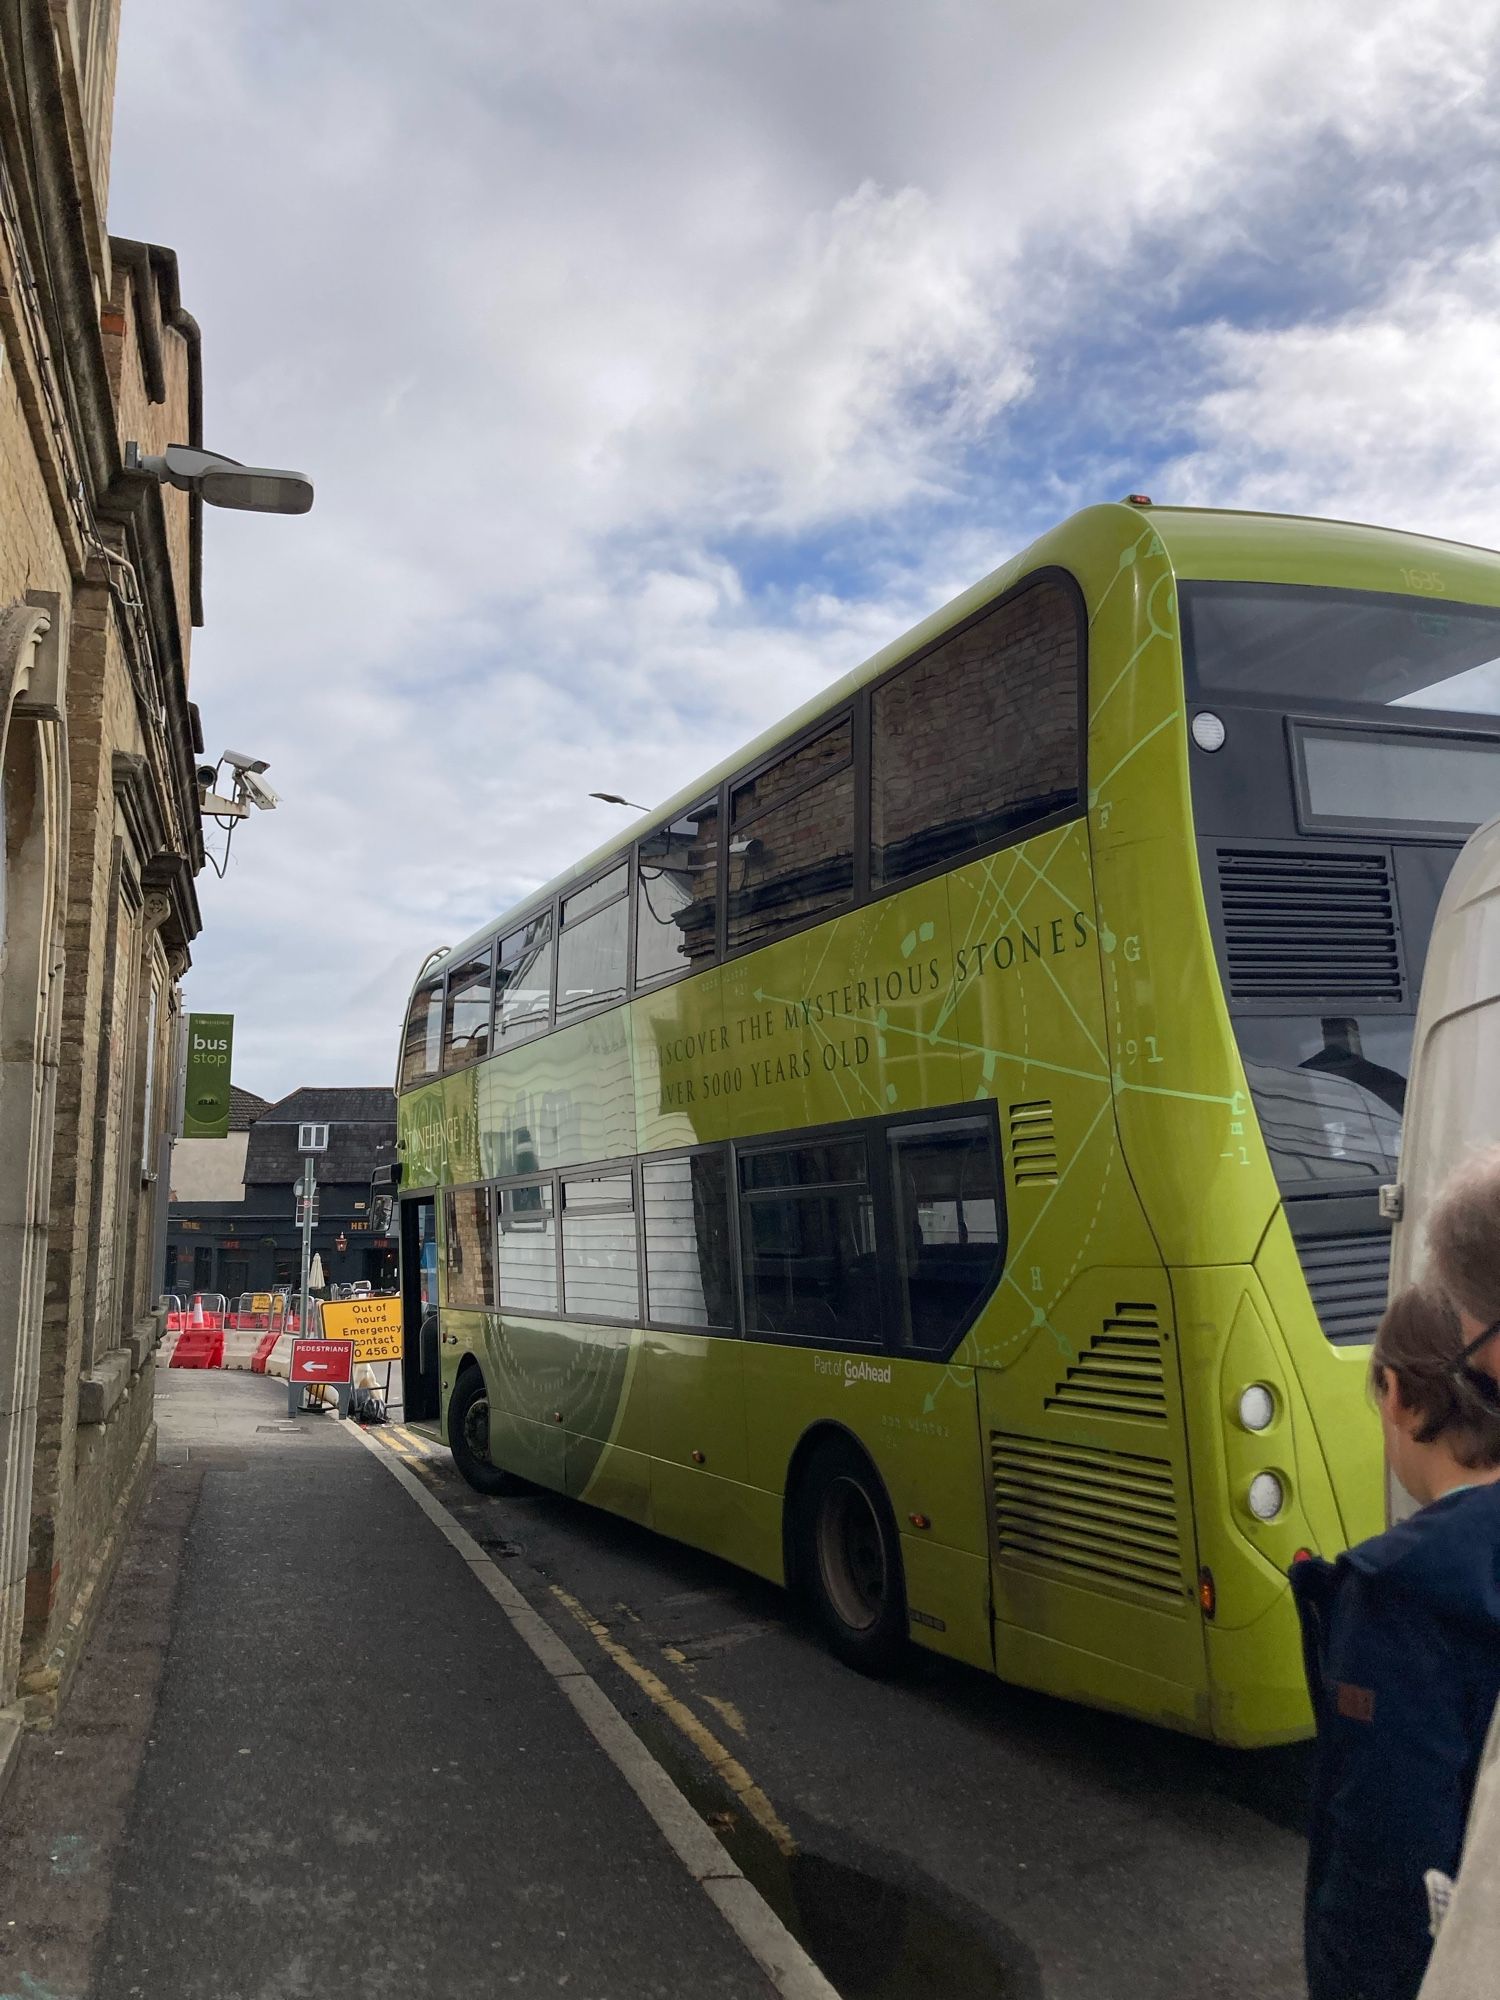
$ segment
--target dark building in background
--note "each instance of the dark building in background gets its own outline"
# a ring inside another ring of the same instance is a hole
[[[270,1106],[236,1087],[231,1099],[231,1132],[228,1139],[175,1142],[163,1290],[181,1295],[215,1291],[232,1298],[242,1292],[295,1287],[300,1278],[301,1236],[296,1223],[296,1183],[303,1169],[297,1143],[304,1122],[328,1125],[328,1149],[318,1160],[318,1215],[311,1240],[329,1286],[365,1280],[378,1289],[395,1287],[396,1239],[374,1233],[371,1224],[371,1177],[395,1157],[395,1101],[390,1088],[301,1088]]]

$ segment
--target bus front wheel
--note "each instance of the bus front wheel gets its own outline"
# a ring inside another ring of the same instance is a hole
[[[885,1673],[899,1661],[907,1642],[907,1616],[899,1537],[884,1487],[863,1454],[850,1442],[834,1438],[819,1449],[803,1480],[798,1509],[798,1576],[833,1652],[848,1664],[866,1673]]]
[[[461,1374],[453,1392],[448,1414],[448,1430],[450,1449],[457,1469],[466,1482],[479,1493],[494,1496],[514,1490],[516,1483],[511,1476],[491,1461],[489,1454],[489,1416],[487,1388],[478,1367],[470,1367]]]

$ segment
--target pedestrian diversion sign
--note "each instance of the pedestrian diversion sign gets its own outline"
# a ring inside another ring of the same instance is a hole
[[[224,1138],[229,1132],[233,1016],[226,1014],[189,1014],[182,1137],[187,1138]]]

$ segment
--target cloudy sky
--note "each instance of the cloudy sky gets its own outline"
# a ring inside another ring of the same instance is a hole
[[[297,521],[209,513],[193,685],[210,743],[263,754],[284,803],[242,829],[224,882],[206,876],[189,1004],[237,1015],[236,1081],[274,1097],[299,1084],[387,1081],[411,975],[429,945],[455,941],[602,839],[622,818],[589,791],[660,799],[1078,506],[1142,487],[1159,499],[1342,515],[1500,544],[1500,11],[1491,0],[1255,0],[1129,0],[400,0],[125,0],[110,226],[179,251],[184,300],[204,328],[206,444],[315,476],[316,509]]]

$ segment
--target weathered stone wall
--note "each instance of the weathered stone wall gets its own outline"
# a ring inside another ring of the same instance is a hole
[[[4,760],[5,980],[0,996],[0,1145],[9,1170],[0,1187],[0,1731],[19,1694],[31,1719],[46,1720],[65,1686],[153,1465],[154,1224],[169,1191],[157,1174],[172,1097],[171,1058],[180,979],[198,923],[193,878],[203,859],[193,778],[187,652],[198,591],[194,502],[125,466],[128,440],[148,452],[199,439],[197,327],[181,309],[172,254],[103,233],[119,1],[17,0],[0,14],[0,742]]]

